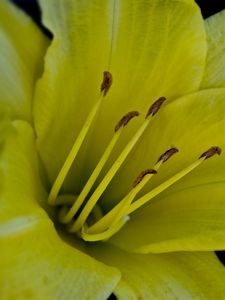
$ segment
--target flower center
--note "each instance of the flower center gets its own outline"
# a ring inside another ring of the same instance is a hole
[[[161,97],[151,105],[142,124],[130,140],[91,195],[90,193],[103,168],[108,160],[121,135],[122,132],[131,119],[139,115],[139,111],[132,111],[123,116],[115,127],[114,134],[97,165],[78,196],[66,195],[60,195],[59,192],[74,161],[81,147],[97,113],[112,84],[112,74],[106,70],[103,74],[103,81],[101,85],[99,98],[89,114],[68,155],[50,191],[48,199],[48,204],[52,206],[59,206],[59,221],[64,224],[69,232],[77,234],[86,241],[99,241],[108,239],[120,230],[130,219],[129,215],[151,200],[154,197],[182,178],[196,168],[204,161],[216,154],[220,155],[221,151],[219,147],[212,147],[201,155],[197,160],[152,190],[143,196],[135,200],[137,195],[157,172],[163,163],[179,151],[175,148],[171,148],[161,155],[153,168],[142,171],[134,182],[131,191],[113,208],[108,213],[103,216],[100,208],[97,203],[100,198],[121,166],[146,130],[153,117],[160,109],[166,98]],[[88,227],[90,217],[95,221]]]

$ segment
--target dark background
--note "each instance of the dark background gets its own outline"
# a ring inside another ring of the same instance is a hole
[[[9,0],[15,3],[26,11],[39,25],[48,36],[51,37],[51,33],[42,26],[40,21],[41,15],[37,0]],[[225,1],[223,0],[205,1],[207,0],[196,0],[196,3],[200,6],[202,13],[203,17],[206,18],[220,11],[225,8]],[[225,251],[218,251],[216,253],[221,262],[225,265]]]
[[[30,14],[35,21],[41,26],[46,34],[50,36],[51,36],[51,33],[47,31],[47,30],[43,28],[40,21],[41,13],[38,4],[38,0],[9,0],[15,3],[22,8],[29,14]],[[200,6],[202,13],[203,17],[206,18],[220,11],[225,8],[225,1],[223,0],[207,0],[196,0],[196,3]]]
[[[202,11],[203,17],[205,18],[216,13],[216,12],[220,11],[225,8],[225,1],[223,0],[216,0],[212,1],[202,0],[196,0],[196,2],[200,7]],[[38,7],[38,1],[36,0],[10,0],[12,1],[20,6],[26,11],[27,11],[38,23],[40,19],[40,11]]]

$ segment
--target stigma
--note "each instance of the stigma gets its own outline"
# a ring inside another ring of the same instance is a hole
[[[163,153],[159,153],[159,157],[153,166],[147,166],[145,170],[141,171],[131,184],[131,188],[113,208],[104,215],[98,203],[102,195],[126,160],[129,162],[129,155],[134,148],[138,146],[140,140],[144,135],[155,115],[159,113],[166,99],[163,95],[155,101],[148,110],[141,124],[121,151],[104,176],[101,176],[101,172],[106,165],[118,143],[122,135],[126,133],[126,128],[128,124],[141,114],[137,110],[131,111],[122,116],[116,124],[112,133],[111,139],[98,162],[83,187],[79,195],[61,195],[60,191],[72,165],[76,163],[77,155],[81,148],[86,138],[92,124],[100,108],[102,103],[110,91],[111,86],[113,82],[112,75],[109,71],[104,71],[103,76],[103,80],[100,86],[100,94],[89,114],[68,155],[51,188],[48,198],[48,204],[58,208],[58,219],[70,233],[76,234],[84,240],[90,242],[107,240],[117,233],[132,217],[132,213],[149,203],[153,198],[177,182],[202,164],[206,160],[216,155],[221,155],[221,149],[217,146],[213,146],[203,153],[192,163],[169,178],[159,185],[140,197],[139,194],[152,178],[160,172],[163,165],[180,151],[175,147],[169,148]]]

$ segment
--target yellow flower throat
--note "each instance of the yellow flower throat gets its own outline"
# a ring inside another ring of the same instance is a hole
[[[157,172],[163,163],[167,161],[172,155],[179,151],[175,148],[171,148],[161,155],[155,165],[150,169],[144,170],[134,181],[131,191],[112,209],[107,214],[103,216],[101,211],[97,203],[103,193],[129,154],[146,130],[153,117],[160,109],[167,98],[161,97],[152,104],[146,115],[145,119],[140,127],[125,147],[89,198],[87,198],[101,171],[105,165],[118,141],[124,128],[134,117],[139,116],[138,111],[132,111],[123,116],[116,126],[114,134],[97,165],[78,196],[59,195],[60,190],[73,163],[83,143],[93,121],[98,111],[112,84],[112,74],[106,70],[103,74],[103,81],[101,85],[100,94],[99,98],[90,112],[67,157],[50,191],[48,199],[48,204],[52,206],[59,206],[59,221],[66,226],[67,230],[72,233],[77,233],[84,241],[99,241],[108,239],[120,230],[130,219],[130,214],[148,202],[154,197],[163,191],[196,168],[206,159],[216,154],[220,155],[221,149],[216,146],[212,147],[201,155],[197,160],[152,190],[143,196],[135,200],[135,198],[142,189]],[[94,223],[88,227],[88,219],[91,215],[95,219]]]

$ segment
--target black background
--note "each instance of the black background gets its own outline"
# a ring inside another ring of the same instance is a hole
[[[225,1],[223,0],[216,0],[210,1],[204,0],[196,0],[196,2],[200,7],[202,11],[203,17],[205,18],[216,13],[216,12],[220,11],[225,8]],[[40,11],[38,7],[38,1],[36,0],[10,0],[17,4],[30,14],[38,23],[40,19]]]
[[[35,0],[10,0],[12,1],[25,10],[28,14],[32,16],[32,17],[39,25],[48,36],[51,37],[51,33],[44,28],[43,27],[40,22],[41,14],[38,4],[39,3]],[[223,0],[205,1],[207,0],[196,0],[196,3],[200,6],[202,13],[203,17],[206,18],[220,11],[225,8],[225,1]],[[216,252],[221,262],[225,263],[225,251],[218,251],[220,252]]]
[[[215,0],[211,1],[203,0],[196,0],[196,3],[200,6],[202,13],[203,17],[206,18],[220,11],[225,8],[225,0]],[[36,0],[9,0],[15,3],[22,8],[29,14],[30,14],[35,21],[42,27],[41,22],[40,24],[41,13],[38,5],[38,1]],[[47,35],[51,36],[51,32],[50,34],[46,29],[43,29]]]

